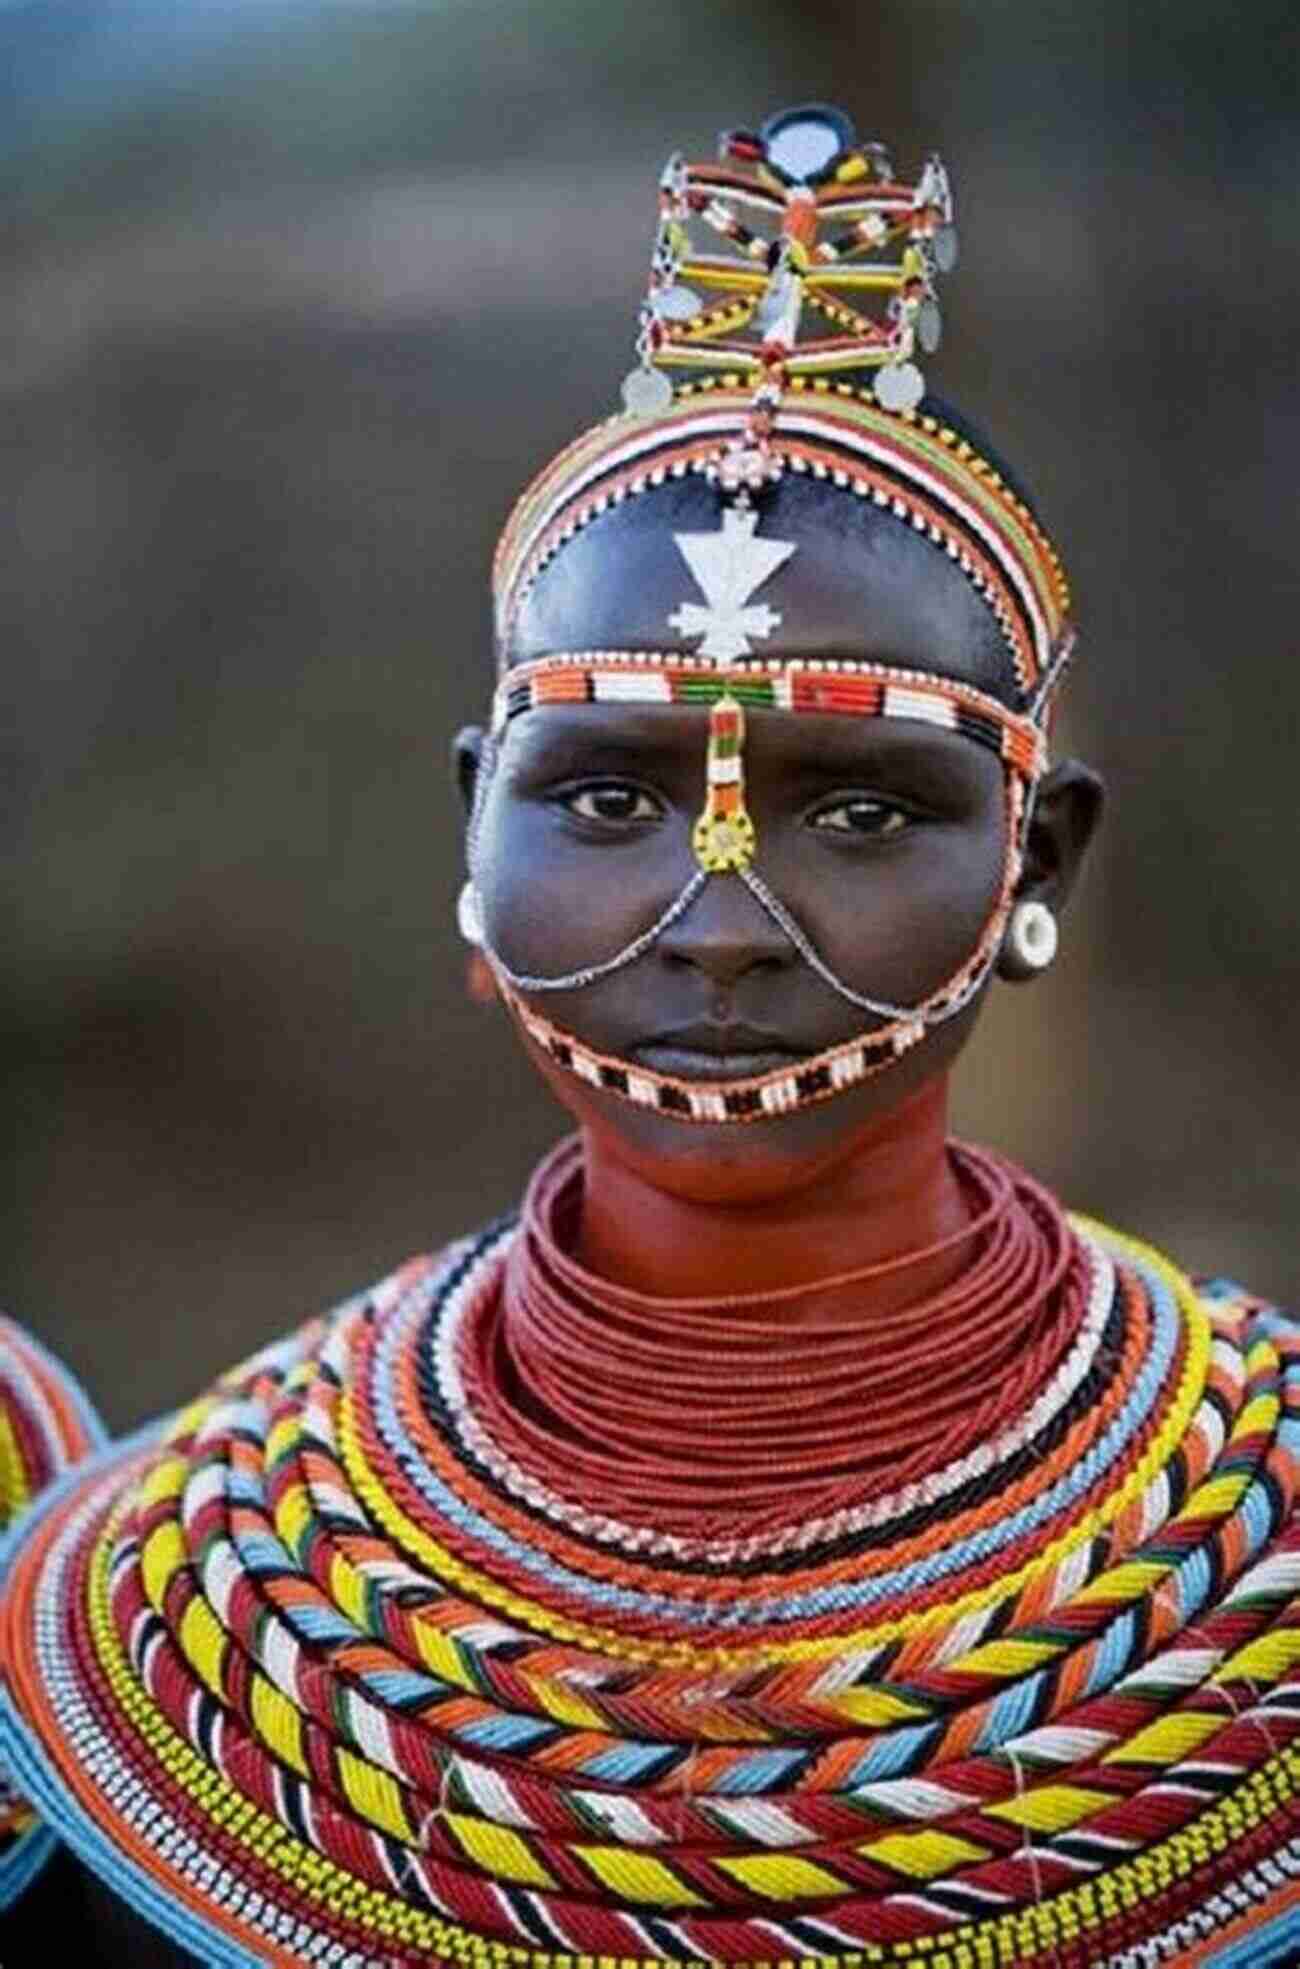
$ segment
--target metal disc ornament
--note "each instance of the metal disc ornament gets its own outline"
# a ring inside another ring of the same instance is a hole
[[[931,355],[939,348],[942,337],[942,313],[936,300],[927,296],[920,304],[916,319],[917,338],[923,351]]]
[[[942,273],[949,273],[955,269],[959,258],[958,237],[955,227],[950,224],[944,224],[937,228],[931,242],[935,265]]]
[[[925,382],[921,371],[915,364],[905,362],[885,366],[877,371],[874,382],[874,394],[883,408],[890,411],[901,412],[913,409],[921,400],[925,391]]]
[[[622,399],[625,410],[634,415],[646,416],[657,415],[669,408],[672,402],[672,388],[667,378],[659,371],[649,367],[637,367],[626,376],[622,385]]]
[[[703,303],[694,290],[678,282],[660,290],[653,296],[651,304],[655,313],[660,319],[678,322],[689,321],[702,311]]]
[[[768,162],[795,183],[804,183],[820,178],[854,139],[853,125],[843,113],[827,105],[810,104],[777,114],[765,123],[760,134]]]

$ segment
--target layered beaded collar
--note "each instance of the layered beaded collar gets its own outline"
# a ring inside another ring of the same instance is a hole
[[[508,1387],[482,1383],[519,1233],[508,1223],[416,1263],[231,1373],[147,1445],[122,1448],[40,1505],[10,1549],[1,1638],[6,1749],[50,1824],[157,1926],[209,1962],[407,1969],[428,1961],[566,1966],[581,1957],[678,1964],[801,1962],[1127,1964],[1140,1944],[1175,1959],[1275,1911],[1299,1852],[1292,1803],[1300,1773],[1300,1555],[1290,1523],[1300,1425],[1300,1369],[1293,1330],[1259,1304],[1220,1287],[1202,1299],[1156,1255],[1082,1222],[1066,1235],[1075,1304],[1040,1375],[952,1466],[820,1522],[796,1505],[752,1547],[667,1539],[605,1510],[556,1437],[545,1469],[514,1435]]]

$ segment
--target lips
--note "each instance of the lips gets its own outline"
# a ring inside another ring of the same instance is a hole
[[[809,1049],[791,1046],[769,1031],[735,1022],[702,1021],[665,1031],[631,1049],[631,1057],[652,1071],[687,1080],[722,1080],[754,1078],[809,1057]]]

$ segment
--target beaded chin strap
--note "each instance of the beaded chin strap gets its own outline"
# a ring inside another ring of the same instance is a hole
[[[1046,765],[1046,724],[1052,692],[1069,657],[1068,594],[1057,557],[1029,511],[959,435],[912,408],[925,386],[910,359],[932,307],[935,268],[952,262],[951,199],[942,167],[933,159],[914,188],[896,184],[879,145],[858,146],[840,113],[816,108],[775,117],[760,134],[724,137],[724,158],[752,163],[751,175],[671,161],[661,186],[661,220],[638,348],[642,364],[624,387],[628,411],[572,443],[523,494],[500,540],[494,571],[499,645],[506,663],[521,604],[546,566],[576,532],[625,499],[688,474],[702,474],[723,497],[719,529],[672,536],[703,599],[685,598],[666,621],[693,650],[561,650],[503,670],[468,836],[469,875],[462,925],[488,958],[507,1003],[533,1042],[577,1077],[634,1103],[695,1122],[749,1121],[819,1102],[882,1069],[973,1000],[993,967],[1014,902],[1035,788]],[[1004,855],[997,895],[972,953],[926,999],[911,1007],[869,997],[839,978],[754,865],[759,846],[743,793],[746,708],[905,719],[933,724],[995,750],[1004,766]],[[516,972],[485,938],[476,882],[482,816],[501,740],[514,718],[546,705],[619,702],[702,705],[709,709],[705,802],[692,834],[697,868],[656,919],[616,954],[560,977]],[[868,1031],[799,1065],[746,1080],[683,1081],[595,1051],[536,1012],[529,998],[587,987],[638,960],[689,910],[710,878],[736,876],[824,984],[875,1022]],[[905,521],[954,561],[996,617],[1016,679],[1016,707],[959,680],[872,663],[757,657],[753,651],[783,620],[768,600],[753,599],[794,555],[795,544],[763,534],[758,499],[788,471],[829,481]],[[847,335],[798,340],[804,298],[824,313],[832,279],[889,295],[884,326],[844,309],[833,317]],[[690,254],[685,221],[694,214],[733,242],[751,265]],[[783,215],[774,240],[721,220],[728,198]],[[703,305],[679,281],[690,278],[749,296],[745,309]],[[836,262],[901,240],[899,263],[844,270]],[[872,394],[824,377],[851,354],[853,367],[875,369]],[[721,369],[673,397],[663,366]],[[828,215],[841,227],[833,239],[818,236]]]

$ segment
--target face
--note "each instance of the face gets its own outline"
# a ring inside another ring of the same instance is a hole
[[[928,997],[972,953],[997,897],[1006,848],[1003,768],[986,747],[920,722],[749,711],[744,755],[746,803],[758,831],[755,867],[839,978],[869,997],[907,1007]],[[708,713],[692,706],[602,705],[536,708],[508,726],[480,819],[478,874],[488,940],[515,972],[560,976],[613,956],[661,915],[695,871],[690,832],[703,804]],[[735,875],[719,875],[636,962],[582,989],[538,995],[535,1008],[590,1047],[684,1079],[746,1079],[852,1039],[875,1022],[823,982]],[[999,637],[982,600],[941,552],[890,517],[841,493],[787,478],[761,506],[759,536],[793,542],[796,551],[759,594],[782,616],[761,654],[838,657],[896,664],[996,687],[1006,670]],[[666,1188],[688,1195],[743,1199],[813,1180],[958,1053],[973,1024],[975,1006],[938,1027],[889,1069],[814,1108],[737,1127],[682,1123],[585,1086],[534,1049],[539,1066],[566,1107]],[[542,575],[519,618],[508,655],[513,663],[564,649],[678,647],[666,618],[698,593],[672,532],[718,530],[719,499],[707,486],[687,481],[629,501],[580,533]]]

